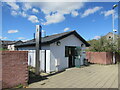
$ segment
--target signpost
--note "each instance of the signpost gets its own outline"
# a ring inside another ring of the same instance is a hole
[[[39,70],[40,72],[40,53],[39,53],[41,49],[41,28],[43,28],[39,25],[36,25],[36,57],[35,70],[35,74],[38,75],[40,74]]]

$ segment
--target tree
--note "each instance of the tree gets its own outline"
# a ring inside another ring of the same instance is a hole
[[[113,39],[111,38],[112,39],[108,39],[104,36],[101,36],[101,38],[97,40],[94,39],[87,42],[91,44],[89,45],[91,45],[87,51],[100,52],[118,52],[119,51],[118,48],[118,43],[120,40],[120,39],[116,39],[114,43],[113,44]]]

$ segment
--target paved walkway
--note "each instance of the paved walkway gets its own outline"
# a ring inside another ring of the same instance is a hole
[[[118,88],[118,65],[91,65],[91,66],[80,68],[72,68],[68,69],[65,71],[55,75],[48,77],[47,77],[48,79],[41,81],[33,83],[29,85],[29,88]]]

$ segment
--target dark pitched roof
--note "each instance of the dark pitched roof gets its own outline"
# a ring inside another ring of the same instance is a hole
[[[10,45],[19,43],[23,43],[22,42],[21,40],[17,41],[12,41],[4,40],[0,40],[0,43],[3,45]]]
[[[90,46],[90,44],[86,41],[74,30],[75,31],[63,32],[65,33],[56,34],[44,37],[43,36],[41,40],[42,44],[42,45],[54,43],[54,42],[62,39],[68,36],[73,34],[84,43],[85,43],[86,46]],[[27,41],[23,43],[17,44],[14,46],[18,47],[27,46],[31,46],[35,45],[35,39],[34,39]]]
[[[15,43],[15,41],[10,41],[4,40],[0,40],[0,43],[3,45],[7,45]]]

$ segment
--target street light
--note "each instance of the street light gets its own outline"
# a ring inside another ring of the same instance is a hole
[[[112,31],[117,32],[117,30],[115,29]]]
[[[116,8],[118,5],[116,4],[114,4],[112,9]]]
[[[114,10],[112,16],[113,21],[112,21],[113,33],[113,44],[114,42],[114,32],[118,32],[114,29]],[[116,4],[114,4],[112,8],[113,10],[119,5]]]
[[[113,9],[112,20],[113,33],[113,46],[114,44],[114,32],[116,32],[118,31],[114,29],[114,9],[119,5],[115,4],[114,4],[112,8]],[[115,65],[115,52],[113,50],[113,62]]]

